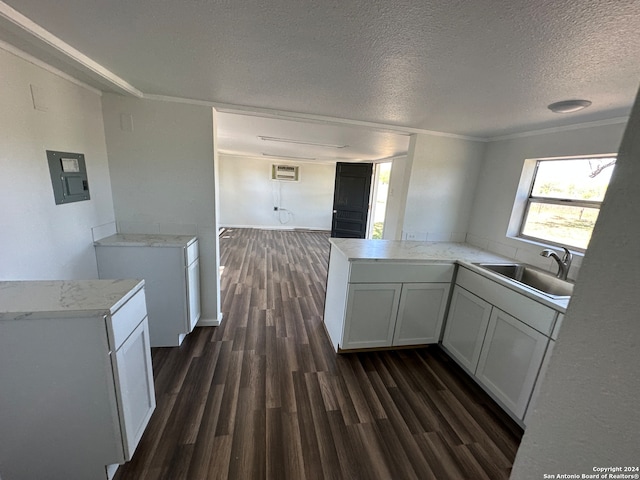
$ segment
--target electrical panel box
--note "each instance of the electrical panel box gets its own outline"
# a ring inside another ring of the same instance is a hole
[[[56,204],[63,204],[86,200],[90,200],[90,195],[85,160],[83,154],[54,151],[46,150],[50,172],[55,201]]]

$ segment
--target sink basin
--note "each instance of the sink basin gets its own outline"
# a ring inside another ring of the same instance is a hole
[[[477,265],[483,268],[503,276],[509,279],[522,284],[552,298],[559,299],[569,298],[573,292],[574,283],[559,279],[551,274],[535,268],[526,264],[506,264],[478,263]]]

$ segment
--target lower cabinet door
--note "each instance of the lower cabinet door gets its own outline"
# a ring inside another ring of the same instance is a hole
[[[528,426],[532,414],[535,410],[541,384],[546,375],[551,355],[555,346],[555,340],[550,339],[534,386],[528,406],[523,419],[524,426]]]
[[[492,309],[492,305],[464,289],[455,285],[451,301],[442,344],[454,358],[472,374],[475,373]]]
[[[491,316],[484,344],[476,373],[478,380],[489,390],[518,418],[522,420],[533,390],[535,383],[549,340],[546,336],[504,312],[494,307]]]
[[[407,283],[402,285],[402,289],[393,341],[393,345],[413,345],[438,343],[446,309],[450,287],[449,283]]]
[[[195,327],[201,315],[200,302],[200,287],[199,264],[199,259],[196,259],[187,269],[187,304],[188,332],[191,332]]]
[[[125,461],[130,460],[156,406],[150,351],[148,323],[146,317],[136,328],[111,358],[114,371],[116,391],[116,397],[120,419],[120,427],[124,444]]]
[[[391,346],[393,337],[402,284],[349,284],[343,339],[341,349],[349,349],[379,347]]]

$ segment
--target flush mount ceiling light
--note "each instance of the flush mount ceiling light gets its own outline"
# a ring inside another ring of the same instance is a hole
[[[548,109],[555,113],[573,113],[588,107],[593,103],[587,100],[567,100],[553,103],[548,105]]]
[[[274,158],[288,159],[303,160],[316,160],[316,158],[312,157],[291,156],[283,155],[279,155],[264,153],[261,154],[264,156]]]
[[[330,144],[311,142],[293,139],[280,138],[276,137],[262,136],[258,136],[261,140],[266,141],[278,142],[314,146],[332,148],[340,149],[348,147],[348,145],[340,145]]]

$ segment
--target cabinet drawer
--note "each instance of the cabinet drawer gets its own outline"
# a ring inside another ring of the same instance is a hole
[[[120,308],[112,315],[109,323],[110,345],[111,351],[116,351],[147,315],[146,300],[144,287],[142,288]]]
[[[453,276],[454,268],[454,264],[429,264],[409,263],[387,262],[352,262],[351,266],[350,283],[447,283],[451,282]]]
[[[510,314],[531,327],[544,334],[550,336],[557,312],[551,308],[495,282],[467,269],[461,267],[457,273],[456,284],[475,294],[486,301]]]
[[[187,266],[194,262],[199,256],[199,242],[196,240],[186,248],[186,264]]]

